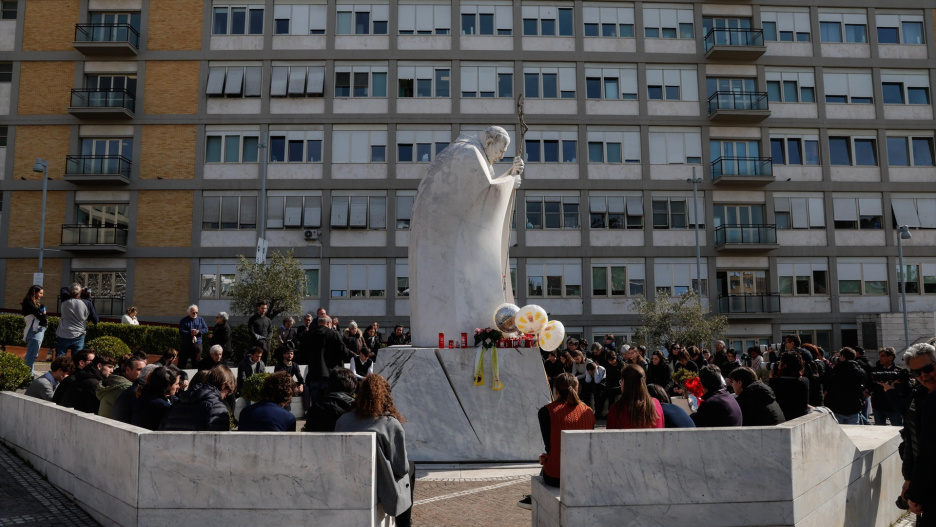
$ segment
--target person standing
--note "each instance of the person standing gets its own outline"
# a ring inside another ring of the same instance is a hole
[[[892,426],[903,426],[903,420],[900,412],[892,406],[885,393],[885,389],[880,382],[871,383],[871,397],[872,409],[874,417],[874,424],[880,426],[886,426],[889,419]],[[905,370],[894,363],[896,351],[893,347],[885,347],[880,349],[878,353],[879,359],[871,372],[889,372],[897,374]],[[899,389],[909,392],[909,388],[906,383],[900,383]]]
[[[24,317],[24,330],[23,339],[27,344],[25,360],[30,369],[30,373],[33,374],[33,367],[38,355],[47,327],[46,307],[41,303],[44,293],[43,287],[38,285],[32,285],[22,302],[22,313]]]
[[[188,309],[188,315],[180,320],[179,326],[180,340],[180,346],[178,358],[178,368],[185,369],[190,359],[193,367],[196,367],[201,356],[203,336],[207,335],[208,331],[208,327],[203,318],[198,315],[198,306],[193,304]]]
[[[216,319],[216,323],[213,329],[209,343],[212,347],[217,345],[221,347],[222,351],[222,360],[227,361],[231,360],[233,356],[231,328],[228,322],[229,317],[228,313],[222,311],[217,314]]]
[[[90,306],[92,302],[81,299],[82,287],[79,283],[72,283],[68,289],[69,299],[63,302],[60,308],[61,314],[60,322],[56,330],[56,356],[64,356],[70,349],[73,357],[84,348],[87,322],[98,323],[100,319]]]
[[[247,325],[250,338],[248,349],[252,350],[257,347],[262,347],[264,363],[268,361],[268,356],[270,349],[270,342],[274,334],[274,326],[272,321],[266,315],[268,308],[268,303],[263,300],[256,302],[256,312],[248,320]]]
[[[845,347],[840,350],[842,360],[833,368],[826,388],[827,392],[825,398],[826,405],[833,413],[839,424],[860,424],[860,418],[864,397],[864,392],[868,382],[864,369],[856,361],[856,352],[851,348]]]
[[[284,354],[286,350],[296,350],[297,341],[296,337],[297,333],[294,327],[294,319],[288,316],[283,318],[281,327],[276,329],[275,336],[276,347],[274,354],[274,358],[277,363],[281,362]]]
[[[306,380],[308,387],[307,393],[308,403],[313,404],[327,396],[328,390],[328,379],[332,370],[343,366],[343,362],[349,358],[346,350],[338,332],[331,330],[328,326],[330,320],[327,316],[317,319],[317,327],[312,331],[306,333],[306,337],[301,344],[303,355],[307,357],[309,364]]]
[[[125,324],[135,325],[139,325],[139,322],[137,318],[138,310],[135,306],[131,306],[122,317],[122,323]]]

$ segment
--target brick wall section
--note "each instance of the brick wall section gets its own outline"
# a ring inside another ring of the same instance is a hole
[[[5,290],[3,307],[9,309],[19,309],[22,301],[28,289],[32,285],[32,274],[38,271],[38,259],[7,259]],[[45,295],[43,301],[50,313],[56,311],[56,297],[61,287],[62,260],[58,259],[50,259],[46,253],[43,260],[43,269],[44,277],[43,284]]]
[[[196,125],[144,125],[142,129],[140,179],[155,179],[159,177],[166,179],[193,179],[195,168],[195,155]]]
[[[169,316],[174,315],[181,319],[191,302],[189,298],[190,260],[182,258],[173,259],[161,258],[139,258],[135,260],[134,277],[134,289],[136,297],[129,301],[139,309],[142,316],[149,317]]]
[[[9,217],[9,224],[8,247],[39,247],[39,229],[41,214],[42,191],[17,191],[12,193]],[[65,221],[65,215],[66,191],[48,191],[47,197],[45,236],[45,248],[57,247],[61,242],[61,229]]]
[[[22,45],[23,51],[74,51],[72,44],[74,40],[75,24],[79,23],[79,0],[25,0],[18,5],[25,6],[25,13]]]
[[[41,181],[42,173],[32,171],[37,158],[48,158],[48,178],[61,180],[65,171],[66,156],[70,154],[69,150],[70,136],[71,131],[69,126],[18,126],[16,130],[16,147],[14,153],[13,181],[17,181],[21,179]]]
[[[199,0],[159,0],[150,2],[149,21],[149,33],[147,45],[148,50],[201,50],[202,23],[204,3]]]
[[[193,190],[163,191],[139,191],[137,201],[137,228],[136,239],[138,247],[191,247],[192,230]]]
[[[145,98],[144,113],[149,114],[197,114],[198,107],[199,69],[201,64],[197,61],[149,61],[146,63]]]
[[[70,104],[70,91],[74,86],[75,62],[37,62],[22,62],[20,68],[20,81],[18,107],[18,113],[24,115],[67,115],[67,109]]]

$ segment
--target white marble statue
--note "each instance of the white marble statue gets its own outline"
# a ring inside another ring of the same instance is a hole
[[[513,302],[508,261],[510,225],[515,189],[520,186],[524,163],[517,157],[511,169],[499,177],[495,176],[492,165],[503,157],[510,140],[506,131],[499,127],[489,127],[476,136],[461,135],[433,161],[419,187],[412,211],[409,244],[409,269],[412,342],[415,347],[438,347],[438,333],[444,333],[446,341],[459,338],[466,331],[471,339],[474,328],[492,327],[495,308],[505,302]]]

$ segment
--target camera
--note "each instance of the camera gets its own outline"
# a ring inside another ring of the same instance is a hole
[[[906,383],[910,381],[910,375],[908,370],[899,370],[897,371],[887,371],[871,372],[870,377],[872,382],[901,382]]]
[[[761,348],[762,353],[767,353],[771,351],[777,352],[782,351],[785,349],[784,345],[781,343],[775,343],[767,345],[764,344],[760,345],[760,350]]]

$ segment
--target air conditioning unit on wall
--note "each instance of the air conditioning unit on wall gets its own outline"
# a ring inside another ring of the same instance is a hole
[[[307,241],[318,241],[321,236],[321,230],[312,230],[308,229],[303,232],[304,239]]]

